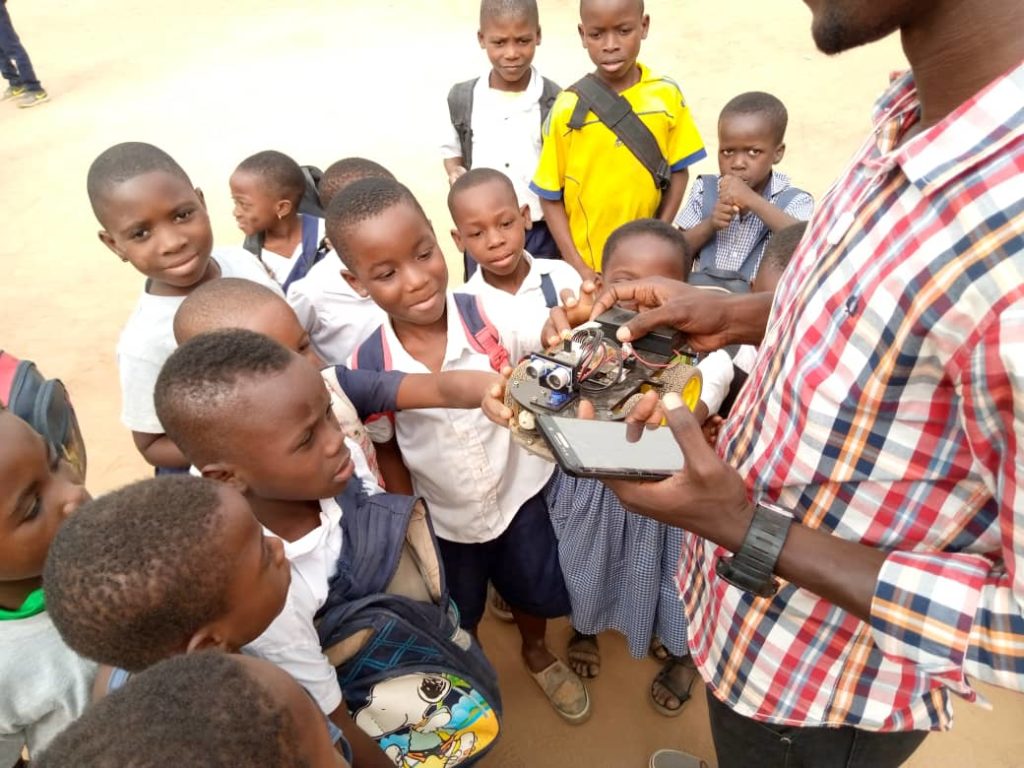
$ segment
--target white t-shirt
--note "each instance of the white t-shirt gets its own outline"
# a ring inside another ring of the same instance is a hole
[[[524,250],[524,256],[530,264],[530,270],[516,294],[510,294],[487,283],[484,277],[484,267],[478,268],[459,291],[487,297],[497,293],[512,298],[511,307],[527,307],[531,310],[548,311],[547,301],[542,288],[542,275],[549,276],[559,302],[562,291],[568,289],[578,296],[582,279],[576,270],[563,261],[556,259],[536,259]]]
[[[117,357],[122,395],[121,422],[134,432],[161,434],[165,431],[157,418],[153,397],[156,380],[164,363],[177,346],[173,333],[174,316],[185,297],[157,296],[144,292],[123,330],[117,346]],[[220,267],[222,277],[244,278],[260,283],[283,295],[280,289],[255,256],[241,248],[214,249],[212,257]]]
[[[280,284],[284,284],[291,272],[295,264],[295,260],[303,254],[303,243],[302,238],[289,258],[264,248],[262,249],[260,258],[270,271],[274,279]],[[318,218],[317,244],[322,241],[325,231],[325,220]]]
[[[426,499],[437,536],[454,542],[477,543],[493,540],[504,532],[523,503],[543,488],[553,471],[553,465],[530,454],[512,442],[510,431],[492,423],[480,410],[422,409],[395,413],[395,430],[399,446],[412,478],[415,493]],[[486,310],[512,360],[540,346],[540,331],[548,312],[513,311],[511,297],[495,294],[487,298]],[[492,371],[488,357],[470,346],[453,298],[449,293],[447,346],[441,370]],[[392,369],[412,373],[430,373],[429,369],[404,350],[389,321],[383,325],[383,340],[391,356]]]
[[[347,361],[352,353],[365,338],[385,321],[388,315],[369,298],[360,296],[341,276],[343,265],[336,252],[332,251],[313,267],[305,277],[292,283],[289,287],[287,299],[310,337],[314,348],[325,363],[333,365]]]
[[[535,68],[531,68],[531,80],[523,92],[510,92],[494,89],[489,86],[490,69],[474,85],[471,120],[472,140],[472,168],[494,168],[509,176],[515,188],[520,205],[529,205],[532,219],[536,221],[542,218],[539,199],[529,186],[537,167],[542,145],[540,100],[543,90],[543,79]],[[454,127],[449,120],[441,152],[444,159],[461,157],[462,150]]]
[[[0,766],[13,766],[20,756],[22,748],[26,747],[32,757],[47,746],[61,731],[81,715],[90,701],[91,691],[96,672],[96,664],[80,657],[65,645],[48,615],[44,612],[24,619],[0,621]]]
[[[291,542],[283,541],[285,554],[290,563],[291,580],[284,608],[262,635],[242,649],[245,653],[269,660],[289,673],[311,694],[326,715],[334,711],[343,700],[335,669],[322,652],[319,637],[313,622],[315,614],[325,604],[328,593],[328,581],[334,574],[342,548],[341,509],[334,499],[320,500],[320,525],[301,539]],[[265,529],[267,535],[275,534]]]

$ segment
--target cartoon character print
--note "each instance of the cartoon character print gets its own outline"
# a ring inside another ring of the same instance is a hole
[[[447,768],[458,765],[493,741],[498,729],[496,715],[482,698],[464,681],[453,675],[438,673],[426,673],[401,676],[379,683],[372,688],[366,704],[354,713],[355,724],[376,740],[397,768]]]

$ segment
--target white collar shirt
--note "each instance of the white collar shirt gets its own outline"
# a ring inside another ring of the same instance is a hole
[[[549,276],[557,298],[565,290],[570,290],[578,296],[582,279],[576,270],[563,261],[556,259],[536,259],[525,250],[524,256],[530,264],[530,270],[515,294],[510,294],[487,283],[484,277],[484,268],[478,268],[460,291],[488,298],[493,294],[503,294],[513,299],[512,305],[517,308],[527,307],[544,311],[548,310],[547,302],[542,285],[543,275]]]

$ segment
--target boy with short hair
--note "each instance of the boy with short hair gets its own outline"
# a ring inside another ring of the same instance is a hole
[[[346,361],[361,341],[386,318],[386,314],[369,298],[358,295],[341,274],[346,269],[332,249],[310,271],[305,278],[292,284],[287,291],[287,299],[310,337],[317,354],[328,364],[338,364]],[[348,157],[333,163],[324,173],[319,184],[321,203],[325,211],[336,194],[347,185],[364,178],[394,178],[390,171],[374,161],[358,157]]]
[[[558,96],[545,128],[543,150],[530,188],[540,196],[543,213],[563,258],[587,280],[601,271],[601,257],[606,239],[617,226],[635,219],[655,216],[670,223],[684,197],[689,166],[707,155],[678,85],[668,78],[657,76],[636,60],[650,24],[642,0],[581,0],[579,36],[597,70]],[[612,129],[596,113],[605,110],[583,92],[591,91],[618,113]]]
[[[686,205],[674,222],[683,232],[695,260],[695,269],[702,271],[714,270],[732,274],[747,282],[754,278],[773,233],[811,217],[814,199],[807,193],[791,185],[789,177],[772,169],[785,154],[785,132],[788,120],[786,108],[778,98],[765,92],[747,92],[733,98],[723,107],[718,124],[718,158],[720,175],[702,175],[696,180]]]
[[[0,766],[8,768],[19,763],[24,749],[33,759],[58,733],[81,715],[88,703],[96,665],[73,652],[61,638],[53,623],[48,604],[49,591],[43,592],[43,570],[55,533],[88,497],[75,472],[52,445],[17,416],[0,406]]]
[[[551,80],[542,77],[532,64],[536,48],[541,43],[541,30],[536,0],[482,0],[477,38],[480,46],[487,54],[491,67],[484,75],[452,86],[448,96],[450,128],[441,153],[450,185],[470,168],[493,168],[505,172],[511,180],[520,206],[528,206],[531,225],[525,246],[535,258],[559,258],[558,248],[547,227],[538,197],[529,187],[541,150],[541,128],[561,88]],[[470,253],[465,253],[465,275],[467,279],[477,270]]]
[[[439,409],[395,414],[397,438],[417,492],[429,502],[453,598],[460,608],[462,626],[474,633],[484,610],[488,578],[511,605],[521,637],[524,663],[560,715],[571,723],[583,722],[589,715],[589,696],[580,678],[550,652],[545,643],[546,619],[567,614],[570,605],[556,557],[556,543],[541,492],[552,473],[552,466],[515,446],[507,433],[488,422],[482,413]],[[388,321],[352,356],[352,368],[394,369],[415,372],[450,370],[491,370],[509,358],[507,348],[536,348],[547,312],[524,313],[518,328],[511,322],[500,330],[491,326],[472,333],[458,295],[447,293],[448,269],[426,215],[410,191],[394,180],[368,179],[351,185],[336,196],[327,213],[328,234],[347,270],[346,277],[360,294],[371,296],[388,314]],[[491,296],[489,306],[498,304],[502,296]],[[483,314],[478,300],[471,305]]]
[[[208,652],[171,658],[134,677],[130,684],[98,703],[54,741],[38,760],[38,768],[120,768],[129,764],[135,768],[164,768],[172,765],[235,768],[241,766],[274,766],[278,768],[336,768],[349,765],[335,752],[312,702],[285,672],[264,661],[233,655]]]
[[[142,294],[118,341],[117,356],[122,392],[122,421],[132,432],[134,443],[145,460],[159,470],[186,471],[188,464],[176,445],[167,437],[153,407],[153,388],[160,368],[175,346],[172,330],[173,316],[183,300],[196,286],[223,276],[241,277],[279,289],[254,256],[240,249],[214,249],[212,231],[202,192],[193,186],[183,169],[165,152],[152,145],[139,142],[126,142],[107,149],[93,161],[88,173],[87,186],[91,206],[103,229],[99,233],[100,242],[147,278]]]
[[[288,154],[266,149],[243,160],[229,178],[229,184],[234,205],[233,214],[237,224],[246,237],[245,247],[255,254],[285,291],[291,283],[304,277],[323,254],[319,251],[323,233],[323,219],[300,211],[299,207],[306,189],[306,180],[301,167]]]
[[[515,306],[540,311],[558,306],[563,291],[579,292],[581,281],[579,273],[563,261],[547,259],[536,260],[526,244],[533,225],[528,205],[519,205],[512,181],[502,172],[488,168],[475,168],[462,175],[452,184],[448,197],[448,207],[455,225],[451,232],[455,245],[480,266],[463,287],[464,292],[486,296],[494,292],[510,295]]]

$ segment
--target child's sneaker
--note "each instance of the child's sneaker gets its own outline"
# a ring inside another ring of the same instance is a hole
[[[0,101],[5,101],[20,96],[26,92],[25,86],[8,86],[0,98]]]
[[[43,89],[38,91],[28,91],[23,93],[18,100],[18,108],[29,108],[45,102],[49,99],[48,93]]]

